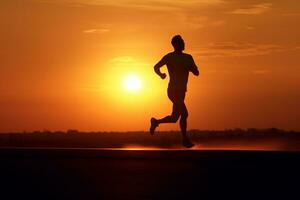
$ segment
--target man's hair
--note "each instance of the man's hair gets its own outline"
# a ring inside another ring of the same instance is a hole
[[[179,42],[180,44],[183,40],[181,36],[180,35],[176,35],[172,38],[171,43],[174,48],[179,45],[178,44]]]

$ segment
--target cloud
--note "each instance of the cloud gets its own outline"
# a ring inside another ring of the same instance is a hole
[[[289,16],[296,17],[300,16],[300,12],[288,12],[286,13],[281,14],[284,16]]]
[[[213,22],[209,25],[216,27],[221,26],[227,23],[226,22],[225,20],[218,20]]]
[[[101,29],[88,29],[83,31],[83,33],[90,34],[100,34],[105,33],[111,31],[108,29],[103,29],[105,28]]]
[[[252,73],[257,75],[261,75],[268,74],[272,71],[268,70],[265,70],[263,69],[261,70],[253,70]]]
[[[150,65],[149,63],[145,62],[142,61],[130,56],[116,56],[118,57],[114,57],[109,60],[108,61],[109,66],[115,68],[122,68],[124,67],[128,69],[130,68],[133,69],[140,69],[144,67],[149,67]]]
[[[37,0],[35,1],[46,3],[63,3],[68,4],[73,6],[75,5],[79,6],[90,5],[100,6],[101,5],[108,6],[127,7],[131,7],[147,9],[175,9],[187,7],[191,7],[199,5],[216,5],[224,3],[224,0],[142,0],[144,1],[136,0]]]
[[[222,26],[226,24],[226,22],[225,20],[217,19],[212,19],[207,16],[200,16],[190,15],[189,13],[181,12],[176,12],[178,13],[174,13],[174,15],[176,18],[176,25],[179,25],[188,29],[190,29],[194,30],[209,27],[218,27]]]
[[[111,62],[114,63],[129,63],[134,62],[134,59],[132,57],[128,56],[121,56],[113,58],[109,61]]]
[[[256,29],[254,27],[250,26],[245,26],[245,29],[250,30],[250,31]]]
[[[262,14],[268,11],[272,8],[272,3],[262,3],[254,5],[249,8],[241,8],[234,10],[228,13],[232,14],[249,15],[257,15]]]
[[[175,15],[177,18],[177,24],[179,24],[187,28],[195,29],[199,29],[205,27],[208,21],[208,17],[204,16],[190,16],[185,13],[183,13],[179,12],[181,13],[176,13]]]
[[[208,57],[235,57],[248,56],[252,56],[265,55],[275,53],[288,51],[295,50],[296,50],[300,47],[289,47],[280,45],[272,44],[258,44],[238,42],[219,42],[217,43],[212,43],[208,45],[201,48],[195,52],[194,50],[194,53],[201,55],[199,56]]]

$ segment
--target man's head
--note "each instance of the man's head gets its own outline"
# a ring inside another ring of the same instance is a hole
[[[185,49],[185,45],[184,41],[180,35],[175,35],[172,39],[171,44],[172,42],[172,46],[173,46],[175,51],[183,51]]]

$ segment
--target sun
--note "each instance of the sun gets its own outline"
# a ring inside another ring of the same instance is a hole
[[[131,75],[133,74],[125,76],[123,83],[123,86],[126,91],[133,92],[140,91],[142,88],[142,82],[140,78],[136,75]]]

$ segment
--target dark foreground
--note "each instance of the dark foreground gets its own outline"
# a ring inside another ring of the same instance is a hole
[[[215,151],[195,150],[128,150],[106,149],[0,149],[1,191],[1,199],[187,199],[191,198],[202,199],[270,199],[275,197],[283,199],[299,199],[300,165],[300,153],[294,152],[264,151],[225,151],[219,150]]]

